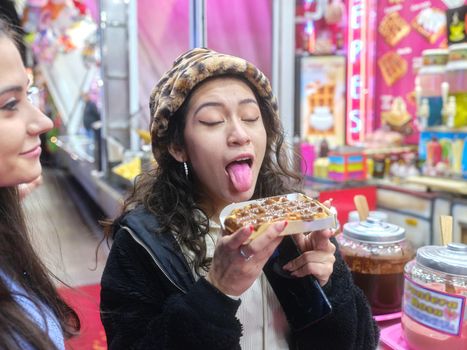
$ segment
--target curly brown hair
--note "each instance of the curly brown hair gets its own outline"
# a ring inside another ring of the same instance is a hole
[[[209,230],[209,218],[205,211],[198,205],[203,195],[194,184],[191,177],[186,175],[182,164],[174,159],[169,152],[169,144],[184,147],[184,132],[188,104],[192,95],[201,85],[217,76],[203,81],[192,90],[181,106],[169,120],[168,130],[163,139],[157,139],[160,151],[157,167],[141,174],[137,179],[130,195],[125,201],[120,218],[137,206],[142,205],[158,218],[160,228],[154,233],[171,232],[177,237],[177,241],[194,254],[193,267],[198,274],[201,269],[207,271],[210,264],[210,259],[206,258],[206,244],[205,237]],[[293,170],[293,166],[284,144],[284,133],[281,123],[272,113],[273,109],[270,105],[270,100],[259,96],[255,87],[247,80],[238,75],[226,75],[222,77],[233,77],[246,83],[254,93],[258,102],[266,131],[267,139],[265,156],[259,172],[253,199],[293,192],[301,187],[301,176]],[[118,218],[114,222],[106,224],[106,235],[109,239],[118,228]],[[160,144],[166,145],[161,149]]]

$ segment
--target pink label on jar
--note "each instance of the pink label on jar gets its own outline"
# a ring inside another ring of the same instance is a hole
[[[403,313],[415,321],[425,326],[445,334],[460,336],[462,331],[461,325],[463,321],[466,297],[461,296],[457,296],[426,288],[414,282],[405,276],[405,281],[403,301]]]

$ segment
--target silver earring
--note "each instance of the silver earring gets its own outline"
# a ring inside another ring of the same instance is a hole
[[[184,169],[186,177],[187,179],[189,175],[188,166],[186,162],[183,162]]]

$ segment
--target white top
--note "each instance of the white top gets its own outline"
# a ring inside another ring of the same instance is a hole
[[[289,326],[284,312],[264,273],[261,273],[260,277],[256,280],[252,286],[240,296],[241,302],[236,315],[243,326],[243,335],[240,340],[241,350],[289,350],[286,338],[289,332]],[[210,229],[208,237],[206,237],[207,253],[207,257],[213,257],[215,246],[218,238],[221,234],[221,226],[212,220],[210,220]],[[191,261],[193,254],[182,247],[182,249],[191,267],[193,268]],[[193,274],[197,279],[197,273]]]

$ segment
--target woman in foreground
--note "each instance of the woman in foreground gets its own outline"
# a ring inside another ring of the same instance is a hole
[[[293,330],[285,315],[289,310],[284,309],[262,269],[284,239],[279,235],[287,225],[286,220],[273,224],[259,237],[250,242],[251,228],[244,227],[229,235],[221,230],[218,213],[227,205],[236,202],[295,192],[300,178],[292,172],[283,147],[283,132],[269,81],[255,66],[240,58],[200,48],[191,50],[179,57],[154,88],[150,101],[152,142],[153,151],[158,167],[140,177],[132,194],[126,202],[121,216],[107,227],[109,237],[114,240],[102,279],[101,304],[101,318],[106,330],[109,349],[252,349],[372,349],[377,346],[378,331],[363,293],[353,284],[350,273],[338,252],[330,229],[294,237],[302,254],[283,267],[296,278],[316,277],[334,308],[329,316],[301,330]]]

